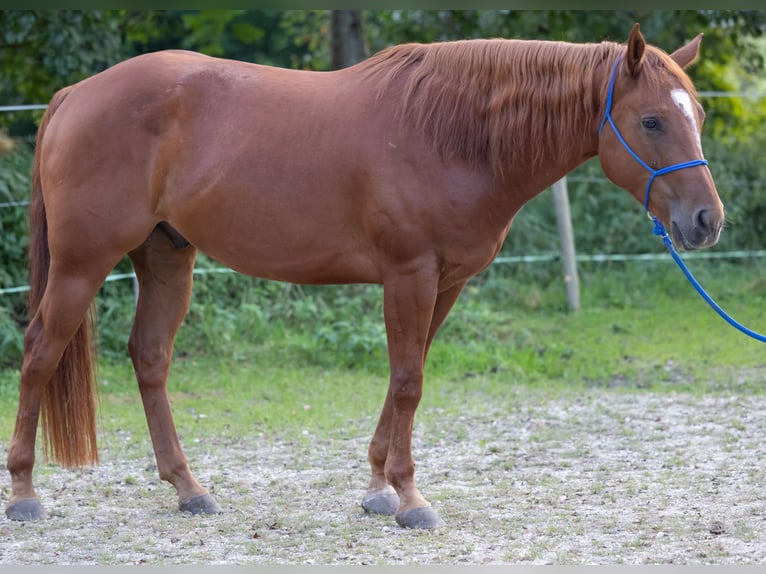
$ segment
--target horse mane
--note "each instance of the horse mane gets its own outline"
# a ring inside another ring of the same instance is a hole
[[[399,119],[423,131],[444,159],[461,159],[473,165],[489,164],[495,174],[502,176],[505,167],[527,163],[538,165],[563,142],[579,142],[596,116],[599,121],[604,111],[608,74],[617,57],[624,52],[624,45],[610,42],[580,44],[555,41],[494,39],[477,39],[427,44],[403,44],[385,49],[360,64],[368,76],[378,81],[378,98],[384,98],[396,89]],[[661,50],[647,45],[645,69],[665,68],[687,80],[684,86],[693,94],[691,83],[678,65]],[[648,72],[658,85],[661,77],[658,73]]]

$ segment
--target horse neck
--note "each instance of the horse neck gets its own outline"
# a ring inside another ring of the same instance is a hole
[[[598,155],[599,126],[605,112],[607,87],[612,66],[619,53],[620,45],[609,43],[566,46],[573,51],[582,50],[580,57],[589,55],[594,63],[589,73],[578,72],[552,80],[548,88],[541,88],[540,78],[531,78],[512,94],[505,108],[507,116],[495,120],[502,124],[514,126],[508,133],[510,137],[505,143],[506,151],[495,158],[496,163],[492,165],[497,184],[494,196],[499,213],[514,215],[522,205],[549,187],[586,161]],[[535,102],[534,111],[524,113],[525,102]],[[565,63],[552,60],[550,67],[566,69]],[[558,54],[560,58],[571,58],[574,52]]]
[[[540,192],[598,151],[598,126],[604,111],[608,74],[621,48],[616,43],[586,44],[513,40],[468,40],[427,45],[408,44],[393,47],[348,70],[353,77],[367,84],[375,96],[377,109],[389,108],[405,128],[424,136],[426,144],[445,160],[461,162],[470,169],[490,173],[498,187],[512,188],[521,202]],[[511,213],[518,206],[509,205]]]
[[[514,79],[500,88],[498,98],[505,100],[502,115],[494,120],[501,125],[511,126],[511,129],[499,133],[500,142],[496,146],[503,150],[499,156],[495,156],[495,170],[501,173],[529,173],[530,169],[548,183],[556,180],[598,153],[598,129],[604,110],[609,72],[617,55],[616,44],[571,44],[560,42],[525,42],[523,47],[527,53],[511,64],[516,69]],[[519,69],[523,70],[523,78],[519,79]]]
[[[497,176],[503,176],[528,166],[539,168],[560,164],[564,169],[573,167],[596,153],[598,124],[603,108],[608,71],[617,54],[617,43],[579,44],[545,41],[499,40],[470,40],[427,45],[402,45],[380,53],[357,68],[374,81],[379,99],[394,102],[405,125],[424,133],[442,157],[460,159],[477,167],[489,166]]]

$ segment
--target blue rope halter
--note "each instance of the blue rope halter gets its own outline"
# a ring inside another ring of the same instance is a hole
[[[692,285],[706,302],[726,321],[735,328],[745,334],[761,342],[766,342],[766,337],[740,324],[724,311],[706,292],[690,271],[676,250],[669,235],[661,222],[649,210],[649,196],[652,184],[657,177],[681,169],[704,165],[708,165],[708,161],[704,159],[693,160],[675,164],[656,170],[652,168],[638,156],[625,140],[615,124],[611,113],[616,72],[622,57],[619,57],[615,63],[610,76],[606,105],[606,111],[599,128],[599,139],[605,126],[608,122],[619,141],[635,160],[651,174],[646,189],[644,207],[646,213],[654,225],[653,233],[660,237],[674,260]]]

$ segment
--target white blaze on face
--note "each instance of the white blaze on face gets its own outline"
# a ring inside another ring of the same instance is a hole
[[[702,151],[700,133],[694,112],[694,107],[690,96],[686,90],[682,89],[675,89],[671,91],[671,96],[676,105],[680,108],[689,121],[701,156],[704,157]]]

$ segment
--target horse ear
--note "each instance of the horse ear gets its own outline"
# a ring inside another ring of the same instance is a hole
[[[683,68],[685,68],[692,64],[698,57],[700,45],[703,34],[701,32],[690,42],[677,50],[670,55],[673,60]]]
[[[628,69],[631,75],[634,76],[638,75],[642,58],[645,50],[646,44],[645,40],[640,31],[640,25],[635,23],[630,33],[627,43],[627,50],[626,61]]]

